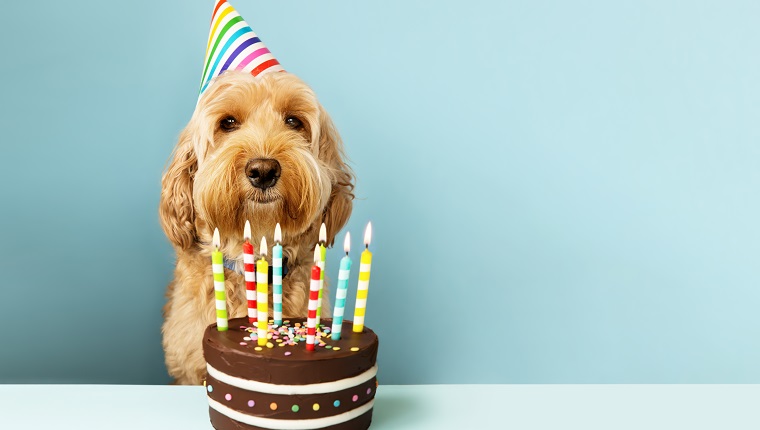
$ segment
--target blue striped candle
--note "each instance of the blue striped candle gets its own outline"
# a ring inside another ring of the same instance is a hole
[[[331,336],[332,340],[340,340],[341,334],[342,324],[345,308],[345,304],[348,286],[348,282],[352,261],[349,256],[350,244],[350,232],[347,231],[344,242],[344,250],[347,254],[340,261],[339,273],[336,294],[336,298],[333,315],[333,319],[332,332]]]
[[[273,254],[272,258],[273,268],[273,310],[274,326],[282,326],[282,272],[283,248],[281,244],[282,236],[280,224],[278,222],[275,229],[274,238],[275,244],[273,248]]]

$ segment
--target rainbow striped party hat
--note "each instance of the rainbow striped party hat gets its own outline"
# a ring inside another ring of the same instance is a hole
[[[208,87],[213,78],[228,70],[237,70],[247,72],[255,76],[265,73],[284,70],[279,63],[239,14],[226,0],[217,0],[213,12],[200,89],[199,98]]]

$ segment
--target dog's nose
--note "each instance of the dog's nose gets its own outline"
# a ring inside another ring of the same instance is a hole
[[[276,184],[281,174],[281,167],[279,162],[274,159],[257,158],[249,161],[246,167],[246,174],[253,186],[262,190],[272,187]]]

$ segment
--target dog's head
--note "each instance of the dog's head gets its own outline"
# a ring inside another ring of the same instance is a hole
[[[189,123],[181,134],[172,159],[162,179],[160,218],[164,232],[177,249],[189,249],[199,242],[209,242],[214,228],[218,228],[223,237],[241,238],[246,219],[252,222],[254,240],[263,236],[271,237],[275,224],[280,223],[286,240],[315,242],[318,226],[323,222],[327,223],[328,243],[332,243],[336,232],[346,223],[352,208],[354,176],[346,164],[341,140],[331,120],[311,89],[301,80],[289,73],[272,73],[256,77],[240,72],[226,72],[217,78],[201,98]]]

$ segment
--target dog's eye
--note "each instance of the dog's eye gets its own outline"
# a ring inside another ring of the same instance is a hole
[[[287,116],[285,120],[286,125],[294,129],[300,129],[303,125],[300,119],[294,116]]]
[[[239,124],[235,118],[231,116],[227,116],[220,121],[220,128],[225,131],[232,131],[238,128]]]

